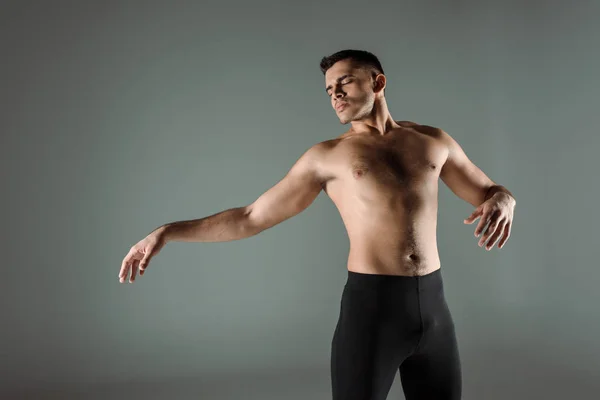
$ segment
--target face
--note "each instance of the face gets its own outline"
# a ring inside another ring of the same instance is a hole
[[[351,60],[343,60],[336,63],[326,71],[325,78],[326,93],[330,98],[330,102],[342,124],[352,121],[360,120],[370,114],[373,108],[375,98],[375,94],[373,90],[373,80],[367,70],[352,67]]]

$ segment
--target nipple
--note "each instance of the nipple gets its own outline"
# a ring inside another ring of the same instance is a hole
[[[355,169],[353,172],[353,174],[355,178],[359,178],[363,176],[365,173],[365,171],[361,169]]]

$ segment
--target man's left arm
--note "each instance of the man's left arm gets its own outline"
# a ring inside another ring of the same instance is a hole
[[[510,236],[516,200],[511,192],[503,186],[496,184],[479,168],[469,159],[459,144],[445,131],[438,129],[435,136],[448,148],[448,157],[441,170],[440,177],[445,184],[449,187],[454,194],[476,207],[473,213],[463,221],[467,224],[471,224],[480,217],[480,220],[475,230],[475,236],[479,237],[488,222],[488,226],[478,243],[480,247],[489,239],[485,249],[489,251],[502,236],[497,248],[502,248]]]

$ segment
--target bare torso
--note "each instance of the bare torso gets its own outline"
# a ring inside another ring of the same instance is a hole
[[[348,270],[361,273],[416,276],[430,273],[440,268],[436,237],[438,202],[438,180],[440,171],[448,156],[448,149],[437,140],[430,127],[422,126],[406,121],[398,121],[402,127],[383,136],[351,135],[346,133],[337,138],[327,142],[330,146],[321,166],[329,178],[323,186],[324,190],[338,208],[350,240],[350,250],[347,265]]]

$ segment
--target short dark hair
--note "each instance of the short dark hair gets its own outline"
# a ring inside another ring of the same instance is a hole
[[[323,57],[320,62],[320,68],[323,74],[337,62],[342,60],[349,59],[351,60],[353,64],[360,68],[370,69],[373,78],[378,74],[384,74],[384,72],[380,62],[376,56],[368,51],[348,49],[346,50],[339,51],[329,56]]]

